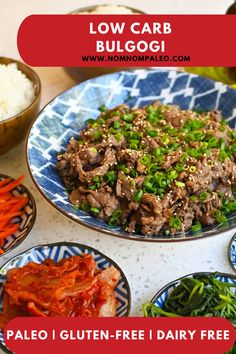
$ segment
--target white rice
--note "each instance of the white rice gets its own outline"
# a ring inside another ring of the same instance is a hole
[[[133,14],[134,12],[130,9],[126,7],[117,5],[100,5],[102,6],[97,6],[94,10],[87,12],[85,11],[80,13],[85,14]]]
[[[35,96],[35,92],[33,84],[21,71],[17,69],[17,65],[14,63],[6,65],[0,64],[0,121],[4,120],[22,112],[24,110],[31,104]]]

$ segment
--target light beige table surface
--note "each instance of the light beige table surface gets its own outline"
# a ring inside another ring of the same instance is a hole
[[[140,308],[143,302],[147,301],[164,285],[175,278],[191,272],[200,271],[213,271],[217,270],[231,272],[227,257],[227,246],[232,235],[233,231],[212,238],[182,243],[155,244],[121,240],[87,229],[67,219],[51,207],[39,194],[34,187],[27,174],[24,153],[24,147],[22,143],[16,148],[0,158],[0,172],[16,177],[24,172],[27,176],[26,183],[32,191],[36,199],[38,214],[35,226],[27,240],[11,254],[1,260],[1,264],[12,256],[25,250],[33,245],[61,241],[73,241],[87,244],[100,250],[116,261],[122,268],[127,276],[131,287],[132,295],[132,302],[131,315],[140,315]],[[96,1],[62,0],[0,0],[0,55],[17,58],[19,57],[16,47],[16,34],[21,21],[27,16],[33,13],[66,13],[79,7],[94,4]],[[224,0],[184,0],[146,1],[135,0],[125,1],[121,3],[139,8],[149,13],[223,13],[232,1]],[[41,106],[43,106],[57,94],[73,85],[74,81],[68,77],[62,68],[36,68],[42,81],[42,99]],[[111,3],[119,3],[119,1],[107,1]],[[103,0],[95,3],[102,3],[107,2]]]

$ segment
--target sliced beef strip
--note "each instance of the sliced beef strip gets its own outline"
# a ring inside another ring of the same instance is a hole
[[[107,119],[105,124],[107,124],[105,125],[109,128],[112,124],[113,126],[113,124],[115,121],[119,121],[120,120],[120,116],[116,115],[117,116],[114,116],[110,118]]]
[[[178,151],[174,151],[169,154],[165,157],[165,160],[162,166],[164,170],[168,169],[172,165],[177,162],[178,162],[181,156],[180,152],[177,150]]]
[[[67,146],[67,152],[72,153],[74,153],[78,151],[78,143],[76,139],[75,138],[71,138],[68,145]]]
[[[153,235],[157,235],[159,232],[163,227],[167,220],[167,219],[162,216],[155,216],[157,217],[152,216],[150,217],[142,217],[141,219],[141,223],[142,227],[141,228],[141,232],[145,235],[151,236]]]
[[[220,112],[218,111],[212,111],[208,114],[210,114],[211,121],[212,120],[216,122],[221,122],[222,118],[222,116]]]
[[[162,111],[164,118],[164,119],[174,127],[177,128],[179,128],[183,126],[185,121],[186,120],[188,119],[187,115],[180,111],[179,107],[174,105],[170,107],[169,107]]]
[[[163,207],[161,199],[152,194],[146,193],[144,193],[141,200],[141,205],[145,210],[150,211],[155,214],[158,215],[159,215],[162,213],[163,209]]]
[[[75,170],[78,174],[80,179],[82,182],[86,182],[91,181],[93,177],[98,176],[102,176],[107,173],[110,167],[116,163],[115,150],[111,148],[107,148],[107,149],[105,153],[103,161],[101,162],[101,166],[95,168],[89,171],[84,171],[79,155],[75,155],[73,162],[72,161]]]
[[[101,162],[101,155],[97,152],[96,148],[90,147],[84,147],[86,148],[81,148],[79,152],[79,156],[81,160],[82,165],[90,164],[91,165],[97,164]]]
[[[120,150],[122,151],[118,151],[116,155],[117,161],[119,163],[125,163],[128,167],[133,168],[135,168],[138,161],[140,157],[140,153],[139,151],[129,150]]]
[[[189,207],[188,199],[185,199],[181,205],[181,206],[176,209],[174,213],[174,216],[180,218],[180,219],[182,222],[181,232],[182,231],[187,231],[192,225],[193,220],[194,218],[194,214],[193,210]]]
[[[107,138],[106,138],[100,143],[95,146],[98,149],[102,148],[102,149],[110,147],[115,148],[117,150],[119,150],[121,148],[125,148],[126,141],[124,137],[120,137],[120,139],[118,140],[112,135]]]
[[[83,187],[79,187],[78,192],[82,194],[81,195],[85,196],[87,202],[93,207],[95,207],[101,209],[100,213],[99,214],[99,218],[101,218],[107,220],[117,208],[118,210],[120,205],[119,201],[112,191],[110,187],[106,186],[94,191],[86,189]]]
[[[63,155],[59,155],[58,158],[58,160],[56,164],[56,167],[64,183],[67,188],[73,188],[77,186],[78,180],[76,172],[74,168],[71,163],[72,157],[73,155],[69,153],[64,153]]]

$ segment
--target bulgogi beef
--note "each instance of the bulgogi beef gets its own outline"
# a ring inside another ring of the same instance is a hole
[[[56,166],[65,185],[70,191],[70,200],[74,205],[98,218],[105,220],[111,226],[122,225],[126,231],[139,233],[150,236],[158,234],[171,235],[189,230],[198,231],[204,225],[209,225],[226,222],[226,215],[236,210],[236,201],[233,194],[236,183],[236,132],[227,126],[220,113],[216,111],[208,112],[199,112],[188,110],[181,110],[178,106],[164,105],[157,102],[142,108],[132,109],[123,104],[111,110],[107,110],[102,107],[100,116],[95,120],[88,120],[85,129],[81,131],[78,141],[72,138],[69,143],[66,152],[57,156],[58,161]]]

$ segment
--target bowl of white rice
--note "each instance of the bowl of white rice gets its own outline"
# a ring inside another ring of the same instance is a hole
[[[80,8],[69,13],[73,15],[84,14],[99,15],[103,14],[108,15],[106,14],[119,15],[145,14],[143,11],[129,6],[124,5],[106,4],[101,4],[95,5]],[[66,67],[65,69],[68,74],[76,81],[80,82],[97,76],[114,72],[122,70],[130,69],[132,68],[118,67],[88,67]]]
[[[2,57],[0,57],[0,154],[5,153],[19,143],[26,135],[28,129],[33,119],[35,118],[39,111],[39,107],[41,91],[41,85],[40,80],[35,71],[23,63],[13,59]]]

